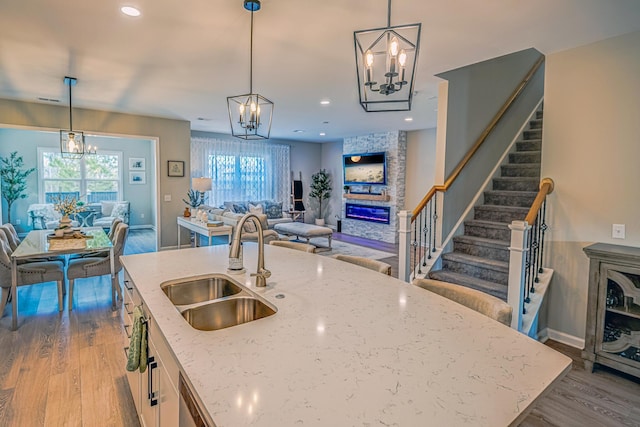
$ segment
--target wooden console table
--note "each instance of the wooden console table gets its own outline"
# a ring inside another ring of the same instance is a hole
[[[586,369],[592,371],[594,364],[605,365],[640,378],[640,248],[597,243],[583,249],[590,259],[587,317],[585,348],[582,353]]]

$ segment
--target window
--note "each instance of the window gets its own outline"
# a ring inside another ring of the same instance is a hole
[[[266,169],[266,159],[260,156],[226,155],[211,155],[209,160],[211,175],[218,189],[223,191],[227,196],[226,200],[257,200],[272,197],[271,190],[267,188]]]
[[[270,200],[284,203],[285,210],[290,199],[291,186],[290,165],[290,149],[289,145],[247,141],[240,142],[213,138],[193,137],[191,141],[191,177],[212,177],[212,190],[205,194],[207,204],[213,206],[221,206],[224,202],[233,201],[251,201]]]
[[[39,182],[40,196],[40,203],[51,203],[56,196],[72,196],[88,203],[98,203],[104,200],[122,200],[122,153],[105,151],[95,155],[87,155],[80,159],[73,159],[63,158],[58,150],[51,148],[38,148],[39,169],[38,167]]]

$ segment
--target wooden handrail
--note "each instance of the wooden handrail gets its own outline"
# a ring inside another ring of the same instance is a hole
[[[528,225],[532,225],[535,221],[539,211],[547,195],[552,193],[554,189],[554,181],[550,178],[544,178],[541,182],[539,191],[525,219]]]
[[[545,57],[541,55],[540,57],[525,76],[485,129],[478,138],[474,144],[464,157],[458,164],[447,179],[443,185],[439,185],[433,186],[413,211],[412,214],[411,222],[415,221],[416,216],[421,212],[437,191],[441,191],[446,192],[460,174],[463,169],[469,162],[473,156],[484,142],[488,136],[494,129],[498,123],[527,85],[544,61]]]

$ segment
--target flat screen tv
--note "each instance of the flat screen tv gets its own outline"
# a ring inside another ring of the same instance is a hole
[[[378,152],[376,153],[363,153],[343,155],[344,185],[386,185],[386,159],[385,152]]]

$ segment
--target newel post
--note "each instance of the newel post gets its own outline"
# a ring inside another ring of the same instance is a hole
[[[528,230],[531,228],[526,221],[513,221],[509,226],[511,233],[509,270],[508,291],[507,303],[512,307],[513,311],[511,326],[514,329],[520,331],[522,326],[524,299],[524,291],[525,281],[526,258],[528,250]]]
[[[410,260],[411,238],[411,223],[412,213],[409,211],[400,211],[398,214],[399,252],[398,278],[407,282],[410,282]]]

